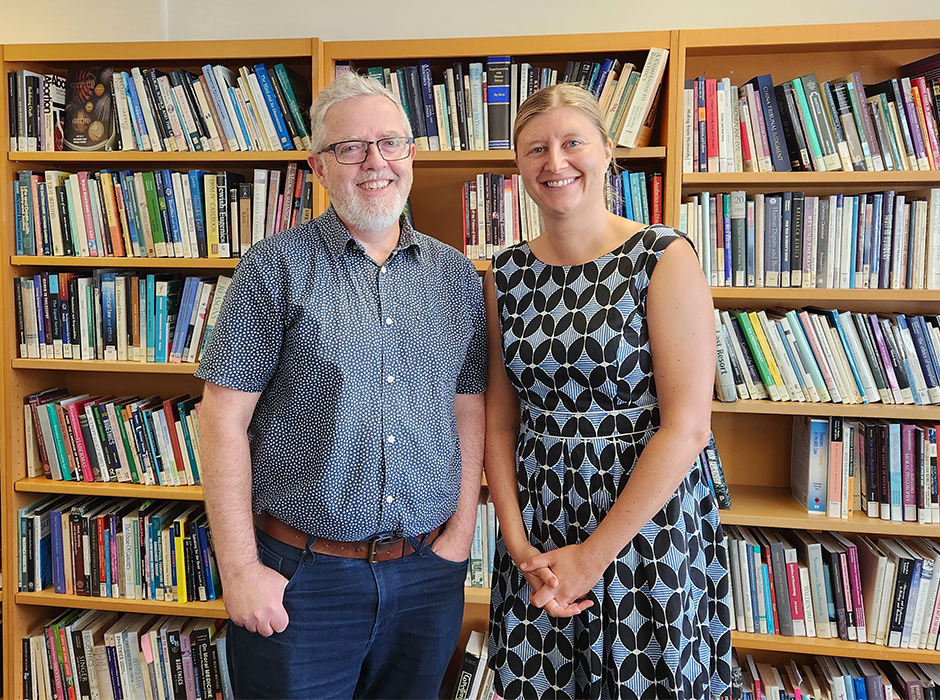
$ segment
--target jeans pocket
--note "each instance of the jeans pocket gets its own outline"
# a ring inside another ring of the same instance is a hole
[[[452,561],[441,556],[434,552],[430,545],[429,545],[423,549],[424,555],[444,564],[456,568],[466,569],[469,564],[469,558],[459,562]]]
[[[258,545],[259,560],[266,566],[276,571],[288,580],[288,589],[296,577],[302,566],[305,554],[302,550],[297,550],[297,557],[280,555],[271,548],[259,540]]]

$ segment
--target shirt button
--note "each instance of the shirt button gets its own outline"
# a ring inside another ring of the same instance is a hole
[[[394,322],[392,318],[391,317],[387,317],[385,320],[385,324],[389,326],[393,324]]]
[[[387,440],[388,443],[394,443],[396,439],[394,435],[388,435]]]
[[[390,375],[388,376],[387,377],[387,383],[391,384],[395,381],[395,377],[391,375]]]
[[[384,274],[387,272],[387,269],[385,265],[383,265],[384,266],[381,266],[380,271],[383,275]]]
[[[390,495],[389,495],[387,496],[386,497],[386,502],[390,504],[394,501],[394,497]]]

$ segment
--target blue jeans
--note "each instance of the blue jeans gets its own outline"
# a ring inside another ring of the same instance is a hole
[[[267,638],[232,624],[228,630],[229,663],[236,700],[279,698],[437,698],[444,673],[458,641],[463,613],[466,562],[457,563],[442,559],[422,544],[410,557],[371,564],[364,560],[316,554],[281,543],[256,529],[260,561],[289,579],[283,601],[291,622],[285,631]]]

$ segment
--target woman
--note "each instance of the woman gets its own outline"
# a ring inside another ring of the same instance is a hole
[[[710,294],[693,249],[679,232],[661,225],[645,226],[607,212],[603,193],[612,149],[598,104],[588,92],[571,85],[556,85],[536,92],[520,107],[514,129],[518,168],[526,188],[541,210],[545,229],[539,237],[498,254],[485,280],[490,344],[490,387],[487,393],[486,477],[500,523],[492,593],[490,659],[502,697],[637,698],[715,699],[727,691],[731,675],[727,561],[715,504],[701,470],[690,467],[708,440],[715,362],[713,313]]]

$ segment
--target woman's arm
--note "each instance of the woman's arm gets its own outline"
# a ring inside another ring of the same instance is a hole
[[[585,595],[598,581],[609,564],[616,559],[622,549],[663,506],[675,492],[709,439],[711,408],[715,368],[715,341],[714,316],[711,295],[692,247],[678,242],[669,246],[658,261],[648,288],[647,319],[655,382],[662,425],[645,447],[624,489],[602,522],[585,542],[538,556],[523,564],[520,569],[549,566],[560,582],[550,594],[562,603],[569,602]],[[540,591],[531,602],[538,605],[550,604],[548,592]]]

